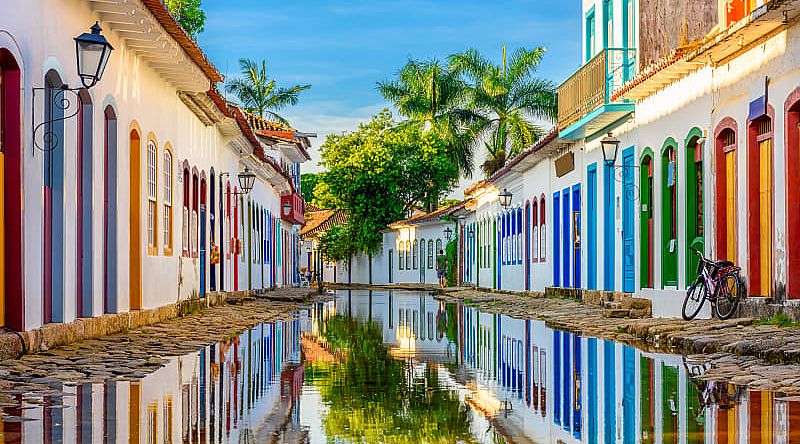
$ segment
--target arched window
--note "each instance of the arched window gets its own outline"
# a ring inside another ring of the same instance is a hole
[[[404,270],[404,251],[405,245],[404,241],[400,241],[398,245],[397,252],[398,258],[397,256],[398,268],[400,270]]]
[[[148,254],[152,255],[158,255],[157,244],[157,221],[158,217],[157,206],[157,158],[158,156],[156,144],[153,140],[148,140],[147,147],[147,198],[148,202],[147,213]]]
[[[117,120],[116,113],[111,105],[107,105],[104,114],[104,167],[105,165],[103,212],[104,216],[103,231],[104,236],[103,245],[103,252],[104,256],[103,265],[104,285],[103,289],[104,313],[117,313],[118,309],[117,288],[117,279],[118,275],[117,258],[118,245],[117,240],[117,222],[118,200],[117,196],[118,180],[117,173],[118,163],[118,149]]]
[[[411,245],[411,241],[410,240],[405,242],[405,266],[406,270],[411,270],[411,254],[410,249]]]
[[[547,247],[546,238],[546,201],[543,193],[539,202],[540,207],[539,209],[540,213],[539,222],[539,234],[540,238],[539,245],[540,254],[539,257],[541,262],[545,262],[546,258],[546,245]]]
[[[531,260],[533,262],[538,262],[540,254],[539,251],[539,228],[538,224],[539,218],[538,209],[539,211],[538,201],[535,197],[532,204],[532,230],[531,237],[532,241]]]
[[[172,237],[173,224],[173,159],[171,150],[167,144],[164,151],[163,172],[163,179],[164,183],[163,188],[163,200],[164,204],[163,211],[163,232],[164,254],[169,257],[173,252],[173,235]]]
[[[413,263],[413,269],[417,270],[418,266],[418,241],[414,240],[412,249]]]
[[[434,247],[433,240],[428,240],[428,257],[427,262],[428,260],[428,266],[427,264],[428,269],[433,269],[434,263]]]
[[[441,239],[437,239],[436,241],[436,245],[435,254],[439,255],[441,251],[443,251],[442,245],[442,241]]]
[[[182,213],[182,252],[183,256],[188,257],[190,256],[190,248],[189,241],[190,237],[189,230],[190,222],[189,224],[190,212],[189,210],[190,206],[190,181],[191,181],[189,168],[187,163],[184,163],[183,174],[183,190]]]

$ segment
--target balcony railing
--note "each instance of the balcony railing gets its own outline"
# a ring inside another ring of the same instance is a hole
[[[636,49],[611,48],[603,50],[596,56],[584,65],[558,88],[558,129],[562,130],[578,122],[585,116],[603,105],[610,103],[612,93],[633,77],[636,58]]]
[[[301,195],[295,192],[295,193],[288,194],[281,196],[281,219],[282,219],[294,225],[305,225],[304,210],[304,201]]]

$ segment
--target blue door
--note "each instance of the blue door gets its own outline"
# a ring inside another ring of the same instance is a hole
[[[573,372],[572,376],[573,394],[573,422],[572,431],[573,435],[576,439],[581,440],[582,434],[582,394],[581,390],[582,386],[582,356],[581,337],[577,334],[573,336]]]
[[[616,398],[615,363],[615,343],[611,341],[605,340],[603,353],[604,367],[603,371],[604,391],[604,442],[607,444],[616,444],[616,421],[617,415],[615,402]]]
[[[553,250],[554,254],[553,263],[553,287],[559,287],[561,282],[560,269],[560,253],[561,249],[559,248],[560,242],[560,193],[556,192],[553,196]]]
[[[588,384],[587,400],[588,404],[588,411],[587,415],[588,427],[588,444],[597,444],[598,428],[598,381],[597,338],[587,338],[587,344],[588,366],[587,370]]]
[[[623,350],[623,440],[624,444],[635,444],[635,426],[636,416],[635,393],[636,389],[635,378],[635,352],[633,348],[624,345]]]
[[[497,229],[495,234],[497,242],[496,245],[497,256],[496,265],[496,284],[495,288],[500,290],[501,286],[502,271],[503,259],[505,253],[503,249],[504,219],[499,215],[498,220]]]
[[[562,332],[557,330],[553,330],[553,350],[554,354],[553,359],[553,370],[554,390],[553,394],[554,400],[554,407],[553,412],[555,424],[560,426],[562,424],[561,419],[561,413],[562,409],[561,404],[562,395],[561,388],[562,383],[561,378],[561,338]]]
[[[581,288],[581,262],[582,258],[581,253],[581,197],[580,184],[572,186],[572,232],[573,240],[572,244],[573,252],[572,258],[573,280],[573,288]]]
[[[570,430],[571,413],[572,409],[571,398],[572,383],[571,372],[571,350],[570,350],[572,334],[564,332],[562,336],[562,386],[563,426],[564,430]]]
[[[604,259],[603,263],[604,273],[604,282],[603,289],[607,291],[614,291],[615,268],[614,266],[615,256],[615,219],[614,221],[615,197],[614,187],[615,185],[614,170],[613,166],[605,165],[604,170]]]
[[[587,170],[587,221],[588,225],[587,232],[587,242],[588,246],[587,257],[587,288],[592,290],[597,289],[597,164],[591,164]]]
[[[568,187],[562,191],[562,205],[563,205],[561,217],[562,231],[562,278],[563,279],[562,286],[564,287],[570,287],[570,256],[571,242],[570,221],[571,217],[570,208],[570,191]]]
[[[633,293],[635,288],[634,226],[634,201],[635,197],[634,182],[634,150],[632,146],[623,151],[623,201],[622,242],[623,258],[622,256],[623,268],[623,291]]]
[[[200,204],[200,209],[200,248],[200,297],[204,297],[206,293],[206,287],[205,283],[206,279],[206,223],[206,208],[204,204]]]

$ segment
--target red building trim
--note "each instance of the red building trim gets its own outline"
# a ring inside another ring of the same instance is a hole
[[[5,238],[5,278],[4,301],[5,326],[14,330],[21,331],[25,329],[24,314],[24,291],[23,206],[23,178],[22,125],[21,90],[22,78],[19,66],[12,54],[6,49],[0,47],[0,69],[3,75],[2,92],[2,111],[1,131],[4,168],[4,179],[3,194],[0,204],[4,205],[4,220],[2,224]]]
[[[790,93],[784,104],[785,122],[786,175],[787,179],[786,190],[786,238],[787,260],[786,269],[791,270],[800,266],[800,127],[800,86]],[[787,284],[786,293],[788,298],[793,299],[800,298],[800,273],[788,272],[787,277]]]
[[[725,136],[726,130],[733,131],[734,137],[734,147],[738,146],[738,126],[736,121],[730,117],[725,117],[719,123],[714,131],[715,143],[715,161],[716,175],[715,186],[716,190],[715,209],[715,233],[716,255],[718,259],[727,259],[735,262],[735,258],[727,258],[727,241],[728,237],[727,228],[727,222],[726,201],[727,197],[726,182],[725,153],[731,149],[726,145]]]
[[[747,219],[748,224],[747,229],[749,250],[747,267],[748,273],[748,294],[752,296],[768,296],[759,294],[761,285],[760,266],[760,222],[759,187],[760,167],[759,142],[769,139],[773,139],[774,133],[774,108],[767,104],[767,116],[747,122],[747,200],[748,204]],[[758,135],[758,125],[765,119],[770,119],[771,130],[763,134]],[[773,165],[771,165],[773,182],[772,186],[772,217],[771,226],[774,232],[774,156],[771,156]],[[772,149],[774,154],[774,145]]]

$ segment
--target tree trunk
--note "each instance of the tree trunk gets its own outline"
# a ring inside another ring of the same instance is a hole
[[[369,283],[370,285],[373,283],[372,272],[372,254],[369,254]]]

